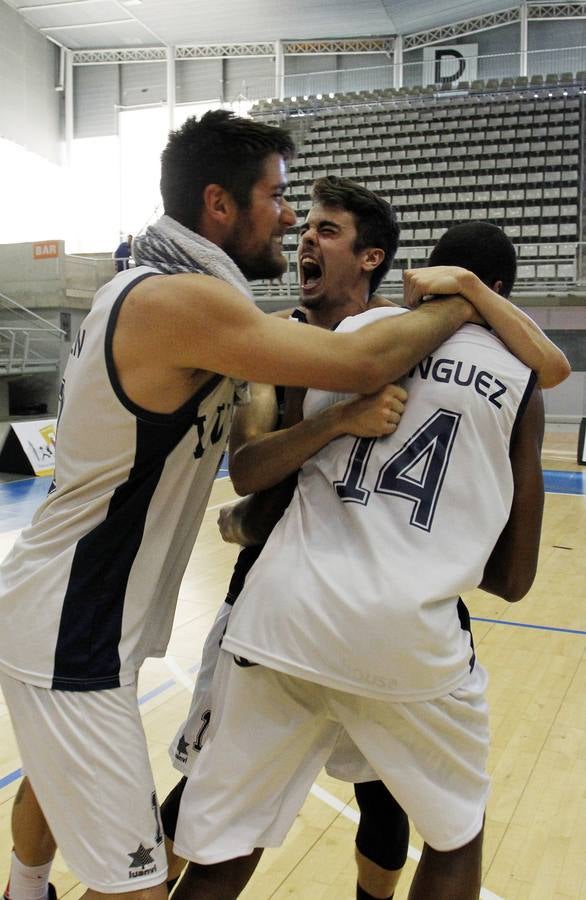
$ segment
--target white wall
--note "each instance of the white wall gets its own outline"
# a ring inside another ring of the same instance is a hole
[[[24,22],[21,16],[4,2],[0,3],[0,137],[18,144],[54,163],[60,162],[60,124],[62,93],[55,91],[58,77],[59,50],[56,46]]]

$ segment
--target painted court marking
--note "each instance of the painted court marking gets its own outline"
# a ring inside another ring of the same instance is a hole
[[[195,679],[191,678],[188,673],[186,673],[173,657],[168,654],[164,659],[165,663],[175,677],[178,683],[184,686],[189,691],[193,690]],[[198,663],[196,669],[200,668]]]
[[[484,622],[494,624],[503,625],[552,632],[558,632],[572,634],[581,636],[586,635],[586,631],[564,627],[559,627],[547,625],[542,625],[529,623],[517,622],[501,619],[497,619],[471,616],[472,621]]]

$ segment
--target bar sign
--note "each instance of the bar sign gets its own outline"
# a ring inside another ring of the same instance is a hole
[[[37,260],[53,258],[57,258],[59,254],[58,249],[58,242],[54,241],[45,241],[41,242],[36,242],[32,244],[33,252],[33,259]]]

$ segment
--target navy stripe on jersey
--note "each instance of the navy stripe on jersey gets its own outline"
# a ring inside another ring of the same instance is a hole
[[[125,595],[130,572],[141,543],[149,506],[160,479],[166,459],[191,427],[192,421],[184,421],[172,427],[137,421],[135,462],[126,482],[116,489],[111,499],[105,520],[78,542],[74,556],[62,610],[55,655],[52,688],[62,690],[95,690],[118,687],[120,664],[118,649],[121,634]]]
[[[112,387],[117,397],[125,408],[140,419],[154,423],[168,423],[174,419],[179,419],[186,415],[191,415],[194,405],[201,403],[203,399],[211,393],[224,377],[223,375],[213,375],[198,391],[176,410],[171,413],[157,413],[144,409],[130,399],[123,390],[117,375],[112,349],[114,332],[122,304],[131,290],[144,279],[161,273],[149,272],[140,276],[125,287],[113,305],[108,322],[105,338],[105,356],[107,369]]]

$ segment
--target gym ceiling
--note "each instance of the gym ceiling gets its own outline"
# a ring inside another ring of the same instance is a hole
[[[414,0],[51,0],[3,0],[23,17],[26,22],[66,49],[77,50],[216,44],[353,37],[405,35],[500,12],[516,6],[514,0]]]

